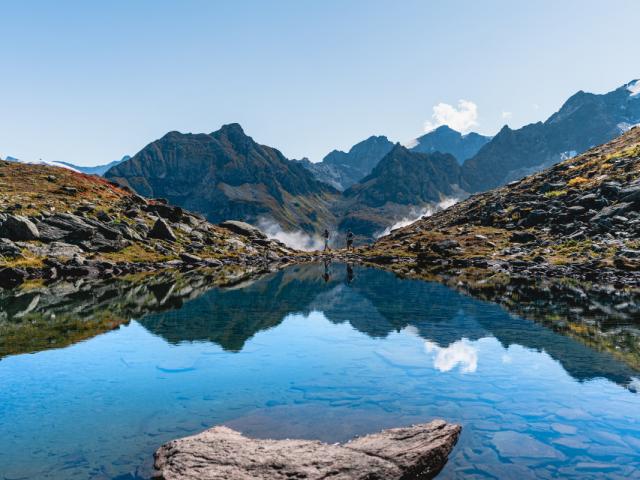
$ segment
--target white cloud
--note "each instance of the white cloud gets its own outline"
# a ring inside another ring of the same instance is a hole
[[[266,234],[268,238],[278,240],[282,242],[289,247],[305,251],[310,251],[321,250],[324,245],[323,240],[317,235],[310,235],[300,230],[294,231],[284,231],[280,225],[269,218],[261,217],[258,221],[258,227]]]
[[[506,120],[511,118],[512,116],[512,112],[508,111],[503,111],[501,115],[503,117],[501,118]]]
[[[532,103],[532,108],[535,110],[537,110],[541,107],[538,104],[534,103],[533,105]]]
[[[631,96],[636,96],[640,95],[640,80],[636,80],[635,82],[631,83],[627,86],[627,91],[631,92]]]
[[[435,368],[442,372],[447,372],[459,365],[461,373],[472,373],[477,370],[478,356],[477,348],[473,346],[471,342],[464,338],[453,343],[445,348],[438,346],[435,342],[425,341],[424,347],[426,352],[435,354],[433,362]]]
[[[412,207],[404,217],[385,229],[381,232],[375,234],[376,239],[390,234],[393,230],[407,226],[424,217],[432,216],[436,212],[446,209],[457,203],[460,199],[453,197],[448,197],[438,203],[434,206],[429,206],[420,208]]]
[[[477,105],[473,102],[461,99],[458,103],[457,108],[452,105],[444,103],[439,103],[433,107],[433,121],[426,121],[424,127],[425,132],[431,131],[443,125],[446,125],[453,129],[463,133],[470,131],[473,127],[477,126],[478,110]]]

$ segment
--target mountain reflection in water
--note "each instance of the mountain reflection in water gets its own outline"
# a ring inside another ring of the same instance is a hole
[[[297,313],[307,315],[313,311],[320,311],[333,323],[348,322],[353,328],[374,338],[380,338],[407,328],[425,340],[425,350],[435,354],[434,366],[446,372],[449,362],[456,361],[462,363],[468,371],[474,371],[477,363],[470,341],[494,336],[503,347],[518,345],[545,352],[558,361],[573,378],[581,381],[602,377],[619,384],[635,388],[634,378],[638,372],[613,358],[605,352],[598,352],[570,338],[560,335],[532,321],[511,315],[499,306],[487,309],[486,305],[437,283],[417,280],[403,280],[390,273],[368,268],[355,268],[356,272],[348,282],[347,264],[331,265],[331,279],[325,280],[326,268],[322,265],[301,265],[268,275],[233,289],[213,289],[186,303],[180,309],[148,315],[139,321],[146,329],[174,344],[186,341],[211,341],[230,351],[241,351],[247,340],[260,331],[277,326],[287,315]]]
[[[632,324],[616,325],[606,318],[597,334],[582,338],[580,325],[569,325],[574,337],[562,335],[543,325],[508,313],[500,306],[468,297],[440,284],[401,279],[386,271],[340,264],[295,266],[226,287],[215,286],[220,279],[194,274],[166,274],[106,284],[62,284],[0,294],[0,478],[77,479],[149,479],[153,452],[163,442],[224,423],[251,436],[281,438],[317,438],[331,443],[388,427],[405,425],[439,417],[463,424],[463,432],[441,478],[634,478],[640,475],[640,403],[636,349],[619,356],[606,346],[620,344],[618,337],[638,339]],[[591,333],[600,324],[589,324]]]

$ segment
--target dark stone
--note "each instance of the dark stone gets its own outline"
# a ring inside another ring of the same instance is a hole
[[[180,257],[185,263],[190,264],[194,264],[201,263],[202,259],[198,256],[187,253],[182,253],[181,252]]]
[[[111,217],[105,212],[101,210],[96,214],[96,218],[100,221],[104,223],[109,223],[113,221],[112,217]]]
[[[13,258],[17,257],[22,256],[21,252],[21,248],[19,247],[11,241],[5,238],[0,238],[0,255],[6,257],[13,257]]]
[[[608,199],[616,199],[618,196],[621,189],[620,184],[616,182],[604,182],[600,187],[600,191],[603,196]]]
[[[27,272],[19,268],[5,267],[0,269],[0,287],[5,288],[13,288],[18,286],[26,280],[27,276]]]
[[[548,213],[544,210],[533,210],[526,216],[523,222],[524,226],[535,226],[544,223],[548,217]]]
[[[585,213],[586,212],[586,208],[582,206],[578,205],[577,205],[567,208],[567,213],[572,216],[579,216]]]
[[[64,240],[71,243],[78,241],[89,240],[93,237],[97,229],[95,226],[91,225],[84,219],[76,215],[64,213],[59,213],[47,218],[40,222],[38,227],[41,231],[41,236],[43,241],[51,241]]]
[[[179,207],[170,206],[165,204],[151,204],[147,206],[147,210],[156,214],[162,218],[168,220],[172,223],[176,223],[181,221],[184,215],[184,211]]]
[[[532,242],[536,240],[536,236],[529,232],[517,231],[512,233],[509,240],[515,243],[527,243]]]
[[[169,226],[162,218],[156,220],[154,225],[148,234],[149,237],[169,241],[174,243],[177,239],[171,228]]]
[[[459,251],[460,251],[460,245],[457,241],[453,240],[444,240],[442,241],[436,242],[430,245],[432,251],[442,255],[450,255]]]

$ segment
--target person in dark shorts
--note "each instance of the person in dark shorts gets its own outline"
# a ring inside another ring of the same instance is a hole
[[[349,229],[346,235],[346,240],[347,250],[351,250],[353,247],[353,245],[354,235],[350,229]]]

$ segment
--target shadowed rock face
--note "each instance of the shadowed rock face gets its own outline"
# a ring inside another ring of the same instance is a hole
[[[364,237],[371,237],[404,218],[414,216],[416,210],[427,207],[433,207],[445,198],[454,197],[460,193],[458,188],[460,168],[455,158],[449,154],[444,154],[437,152],[427,154],[410,151],[398,143],[380,162],[369,175],[343,193],[343,200],[336,210],[341,230],[351,229],[355,234]]]
[[[269,216],[284,228],[313,231],[317,220],[328,220],[331,216],[326,207],[335,190],[328,186],[315,180],[312,174],[300,165],[287,159],[276,149],[256,143],[251,137],[247,136],[238,124],[229,124],[210,134],[186,134],[171,132],[151,143],[129,160],[118,165],[105,173],[106,177],[128,185],[142,195],[167,198],[173,203],[205,215],[209,220],[217,223],[225,220],[238,219],[254,222],[262,216]]]
[[[401,479],[405,480],[433,478],[443,467],[461,432],[461,426],[436,420],[429,423],[403,428],[390,429],[355,439],[344,444],[326,444],[318,441],[298,440],[260,440],[246,438],[240,433],[225,427],[215,427],[200,434],[167,443],[156,452],[155,467],[163,480],[216,480],[221,479],[250,480],[273,480],[303,478],[310,480],[330,478],[338,480],[386,480]]]
[[[359,181],[370,173],[378,163],[393,147],[393,143],[384,136],[373,136],[355,145],[347,152],[333,150],[320,163],[314,163],[307,161],[301,161],[302,165],[313,173],[318,180],[329,184],[342,191]]]

